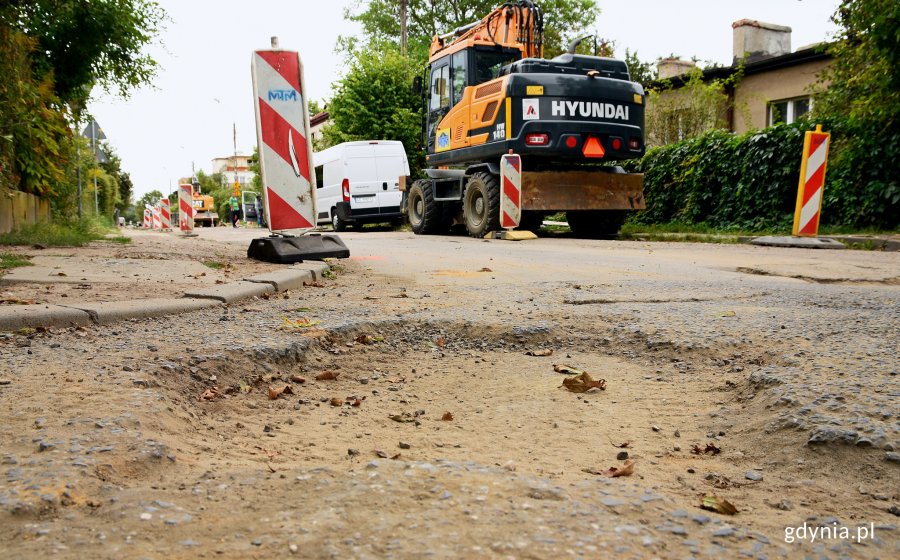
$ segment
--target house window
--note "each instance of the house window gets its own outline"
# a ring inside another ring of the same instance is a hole
[[[782,123],[793,123],[808,113],[811,108],[811,99],[807,97],[793,99],[776,101],[769,102],[768,110],[767,125],[771,126]]]

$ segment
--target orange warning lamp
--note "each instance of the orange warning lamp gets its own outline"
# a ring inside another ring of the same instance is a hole
[[[584,156],[591,158],[601,158],[605,156],[605,150],[597,137],[590,136],[585,143],[582,150]]]

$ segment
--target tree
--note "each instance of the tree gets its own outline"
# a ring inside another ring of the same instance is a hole
[[[627,66],[631,80],[639,83],[647,89],[650,83],[656,80],[657,73],[653,63],[641,61],[636,51],[633,52],[626,48],[625,62]]]
[[[411,58],[420,62],[425,62],[433,36],[450,32],[459,27],[480,20],[500,4],[500,0],[459,0],[447,2],[435,2],[431,0],[408,0],[408,51]],[[595,0],[545,0],[540,3],[543,13],[544,26],[545,56],[549,58],[565,51],[568,42],[578,36],[584,35],[593,25],[599,12]],[[371,0],[358,12],[347,10],[345,17],[362,25],[364,38],[368,45],[393,45],[399,51],[400,24],[399,3],[395,0]],[[352,51],[357,47],[354,41],[343,38],[342,44],[345,49]],[[358,9],[362,2],[357,2]]]
[[[94,85],[99,85],[108,90],[116,87],[121,95],[126,96],[135,88],[150,81],[155,74],[158,63],[143,51],[160,30],[165,14],[156,2],[145,0],[33,0],[12,2],[8,9],[0,12],[2,22],[38,41],[40,48],[31,52],[36,80],[52,76],[56,96],[63,102],[83,108]]]
[[[900,179],[896,171],[900,155],[900,31],[900,4],[894,0],[843,0],[832,18],[841,28],[837,38],[827,49],[835,59],[822,76],[825,87],[815,98],[814,111],[817,117],[834,122],[833,152],[830,160],[824,204],[833,206],[845,223],[856,223],[892,229],[900,226]]]
[[[727,127],[726,115],[731,102],[726,92],[727,85],[740,78],[740,71],[725,80],[714,80],[708,83],[704,82],[703,72],[695,67],[682,87],[674,89],[670,80],[662,80],[657,87],[649,89],[645,115],[645,138],[648,146],[661,146],[698,136],[710,130]]]
[[[419,148],[421,129],[421,99],[413,92],[412,83],[416,70],[412,62],[393,47],[385,47],[381,52],[369,49],[353,53],[347,75],[337,83],[337,89],[329,106],[330,121],[323,131],[325,144],[330,146],[346,141],[376,139],[401,141],[406,149],[412,167],[418,169],[425,160]]]
[[[133,192],[133,183],[129,174],[121,170],[121,159],[109,143],[103,143],[102,149],[106,155],[106,161],[100,163],[100,167],[111,177],[115,179],[117,186],[117,191],[113,203],[113,207],[117,207],[121,210],[131,205],[131,200]]]
[[[141,198],[139,198],[135,204],[137,216],[143,216],[143,209],[148,205],[153,205],[157,201],[163,198],[163,193],[157,189],[144,194]]]

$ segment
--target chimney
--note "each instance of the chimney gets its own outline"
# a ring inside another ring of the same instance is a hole
[[[743,58],[746,62],[754,62],[766,58],[787,54],[791,53],[791,27],[778,25],[747,19],[743,19],[733,23],[733,55],[735,64]]]
[[[695,66],[694,62],[682,60],[677,58],[666,58],[664,59],[660,59],[657,63],[657,70],[658,74],[657,79],[661,80],[683,75],[689,73]]]

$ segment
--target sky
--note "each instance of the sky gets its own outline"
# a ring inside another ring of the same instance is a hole
[[[167,194],[177,188],[179,178],[191,175],[192,166],[209,174],[213,157],[228,157],[234,152],[232,129],[236,126],[238,154],[250,154],[256,143],[255,121],[250,70],[251,52],[270,47],[270,36],[278,36],[281,48],[299,51],[304,66],[306,86],[311,99],[322,100],[331,96],[332,87],[343,71],[343,58],[334,52],[337,36],[357,34],[360,29],[343,18],[345,8],[356,6],[356,0],[297,0],[288,2],[221,0],[157,0],[170,18],[159,39],[147,49],[161,66],[153,85],[141,87],[127,99],[99,92],[89,107],[134,182],[134,200],[155,189]],[[837,29],[829,20],[840,0],[596,0],[600,10],[596,26],[597,34],[615,42],[617,56],[624,57],[626,47],[648,62],[671,54],[729,65],[732,61],[732,22],[741,19],[753,19],[792,27],[792,49],[829,39]]]

